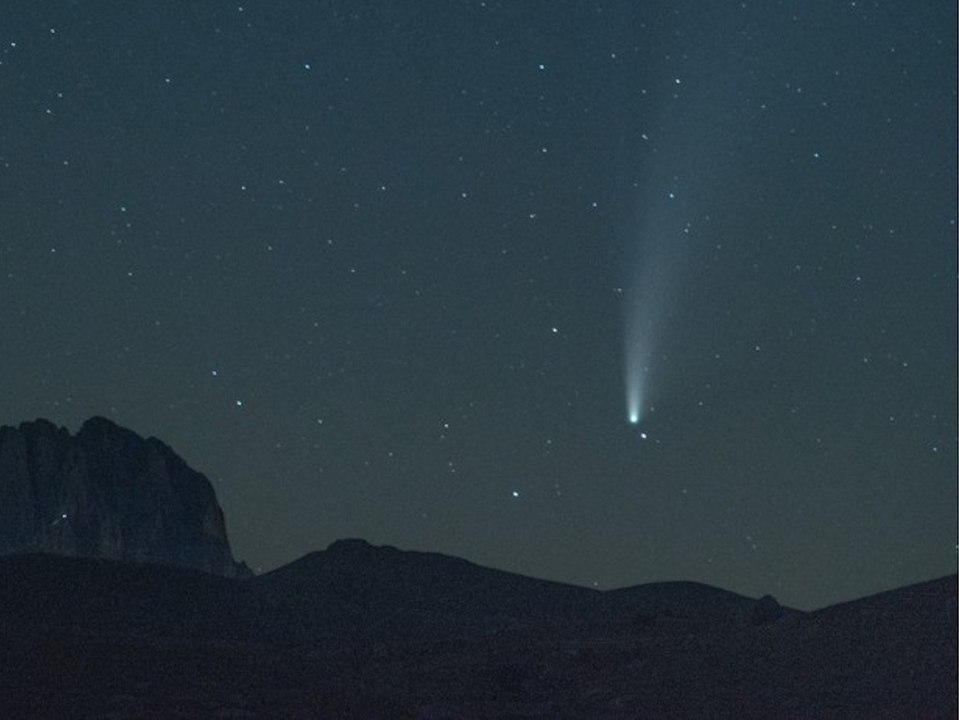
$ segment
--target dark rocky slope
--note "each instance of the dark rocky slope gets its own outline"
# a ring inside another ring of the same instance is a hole
[[[350,541],[254,580],[229,579],[173,568],[41,555],[0,558],[0,715],[5,717],[148,718],[533,718],[610,720],[632,718],[951,718],[956,714],[956,576],[952,576],[811,613],[788,611],[756,623],[748,610],[758,602],[703,586],[681,583],[636,587],[614,595],[496,572],[441,555],[397,551]],[[649,615],[652,602],[665,613]]]

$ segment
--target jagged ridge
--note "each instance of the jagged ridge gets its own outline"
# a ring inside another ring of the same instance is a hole
[[[74,437],[65,429],[43,419],[0,428],[0,554],[40,552],[179,566],[231,577],[251,574],[245,566],[234,561],[227,537],[223,514],[208,478],[190,468],[171,448],[156,438],[145,439],[103,417],[92,417]]]

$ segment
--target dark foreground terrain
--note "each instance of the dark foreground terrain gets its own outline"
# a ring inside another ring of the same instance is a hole
[[[185,570],[39,555],[0,558],[0,718],[417,718],[428,719],[477,718],[955,718],[957,686],[957,578],[952,576],[808,613],[781,608],[770,598],[754,600],[696,583],[663,583],[604,593],[488,570],[455,558],[372,547],[361,541],[342,541],[271,573],[247,580],[221,578]]]

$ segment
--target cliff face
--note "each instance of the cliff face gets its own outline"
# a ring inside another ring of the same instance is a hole
[[[40,552],[180,566],[229,577],[250,575],[246,566],[233,561],[222,513],[208,479],[190,468],[165,444],[154,438],[146,439],[103,418],[94,417],[87,421],[75,436],[45,420],[0,427],[0,554]]]

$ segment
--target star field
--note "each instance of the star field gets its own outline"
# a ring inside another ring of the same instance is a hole
[[[215,484],[236,556],[265,571],[346,536],[459,556],[500,569],[602,588],[673,579],[697,580],[806,609],[957,571],[956,9],[953,3],[811,2],[750,3],[512,2],[377,3],[357,2],[127,3],[12,2],[0,34],[0,319],[3,425],[42,416],[75,430],[94,413],[166,442]],[[644,408],[638,426],[628,422],[623,373],[631,342],[642,345]]]

